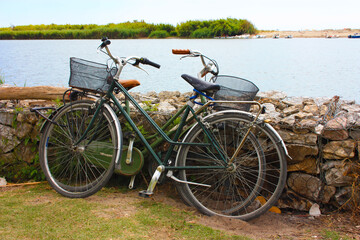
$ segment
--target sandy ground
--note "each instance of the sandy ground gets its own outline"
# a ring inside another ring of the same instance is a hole
[[[347,38],[349,36],[347,35],[352,35],[356,33],[360,33],[360,29],[340,29],[338,30],[314,30],[294,31],[261,31],[257,34],[260,35],[264,35],[268,38],[272,38],[275,34],[279,34],[280,38],[283,38],[287,36],[292,35],[293,38],[324,38],[328,36],[343,38]]]

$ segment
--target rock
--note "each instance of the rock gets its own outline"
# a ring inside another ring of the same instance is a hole
[[[341,189],[340,187],[334,197],[337,207],[341,207],[346,210],[354,210],[354,208],[358,207],[358,203],[360,202],[360,194],[359,190],[354,189],[351,187],[342,187]]]
[[[323,148],[323,157],[326,159],[341,159],[352,158],[355,156],[355,152],[356,142],[353,140],[348,140],[344,141],[332,141],[326,144]]]
[[[302,105],[304,101],[307,98],[301,97],[289,97],[284,99],[283,98],[282,102],[287,105],[289,106]]]
[[[6,186],[7,184],[7,182],[5,178],[1,177],[0,178],[0,186]]]
[[[317,217],[321,215],[321,213],[319,205],[316,203],[314,203],[311,207],[309,211],[309,215],[315,217]]]
[[[280,113],[276,111],[276,109],[274,105],[270,103],[264,103],[263,106],[265,107],[266,111],[266,113],[261,115],[263,119],[268,119],[272,120],[273,123],[277,123],[279,120]]]
[[[347,104],[345,104],[341,106],[341,109],[346,111],[349,112],[355,112],[360,113],[360,105],[356,104],[357,105],[353,104],[349,105]]]
[[[309,130],[315,131],[315,129],[318,125],[317,121],[313,119],[302,119],[298,124],[299,127],[302,128],[311,129]]]
[[[5,166],[8,165],[12,165],[18,161],[14,153],[13,152],[9,152],[11,153],[0,154],[0,164],[4,164]]]
[[[321,105],[319,109],[319,115],[321,116],[325,116],[327,113],[329,109],[326,105]]]
[[[288,172],[304,172],[310,174],[318,174],[319,172],[319,170],[317,166],[317,162],[315,158],[305,158],[304,160],[296,164],[290,165],[288,165]]]
[[[20,142],[15,135],[15,130],[12,128],[7,126],[1,125],[0,126],[0,153],[6,153],[14,149]]]
[[[17,114],[16,121],[19,122],[24,122],[26,120],[26,116],[24,112],[20,112]]]
[[[305,105],[303,109],[304,112],[310,113],[316,115],[319,110],[318,106],[316,105]]]
[[[31,124],[34,125],[38,122],[39,118],[37,117],[35,113],[28,113],[26,116],[26,121]]]
[[[26,162],[30,164],[33,163],[36,154],[36,150],[34,150],[33,146],[29,143],[25,145],[26,144],[22,143],[14,150],[15,155],[19,161],[20,160]]]
[[[316,105],[315,102],[315,100],[311,98],[304,98],[302,103],[304,106],[309,105]]]
[[[317,135],[321,135],[322,132],[324,128],[324,126],[320,124],[316,126],[314,130],[314,131]]]
[[[304,112],[300,111],[302,112],[299,112],[295,114],[294,115],[295,118],[298,119],[303,119],[313,117],[313,114]]]
[[[0,112],[0,124],[8,126],[12,126],[13,121],[15,117],[15,114],[10,112]]]
[[[346,131],[347,123],[347,119],[344,117],[337,117],[335,118],[330,120],[326,123],[322,132],[322,136],[327,139],[332,140],[344,140],[348,138],[349,136],[347,129]]]
[[[336,187],[332,186],[329,186],[325,185],[323,189],[323,191],[321,197],[321,202],[325,204],[328,204],[333,196],[335,195],[336,191]]]
[[[277,206],[280,208],[289,208],[301,211],[309,211],[313,203],[307,199],[301,197],[295,193],[290,190],[288,190],[286,196],[288,197],[284,198],[279,198]]]
[[[278,130],[278,132],[282,138],[286,143],[298,144],[309,145],[316,145],[317,143],[317,135],[313,133],[301,134],[297,134],[293,132],[284,130],[280,129],[282,130]]]
[[[348,121],[347,122],[347,129],[352,128],[359,128],[360,126],[360,113],[349,113],[344,116],[346,117]]]
[[[311,200],[318,201],[322,190],[323,184],[319,178],[303,173],[291,173],[288,178],[287,183],[290,188],[295,192]]]
[[[325,178],[327,185],[332,186],[338,187],[343,186],[347,186],[352,185],[354,179],[351,175],[351,172],[354,167],[352,163],[348,162],[330,161],[328,162],[327,162],[323,165],[322,169],[325,170]]]
[[[270,91],[266,92],[259,92],[257,95],[258,98],[263,98],[275,100],[279,100],[283,99],[287,97],[287,94],[283,92],[279,91]]]
[[[291,163],[297,163],[303,161],[306,157],[311,156],[317,156],[317,155],[319,151],[317,146],[313,146],[301,144],[287,144],[287,148],[288,152],[292,159]]]
[[[19,123],[16,129],[16,136],[20,139],[22,139],[29,135],[32,131],[33,127],[31,124],[23,122],[22,122],[20,123]]]
[[[176,109],[176,108],[168,102],[166,101],[162,101],[157,107],[158,111],[163,112],[169,113],[177,110]]]
[[[164,100],[176,97],[180,97],[181,93],[178,91],[163,91],[158,94],[158,95],[160,99],[160,100]]]
[[[295,117],[292,115],[289,116],[284,118],[282,118],[279,122],[280,124],[288,126],[293,126],[295,123]]]
[[[288,116],[292,114],[297,113],[300,111],[300,107],[295,105],[296,106],[291,106],[287,108],[285,108],[282,112],[284,116]]]

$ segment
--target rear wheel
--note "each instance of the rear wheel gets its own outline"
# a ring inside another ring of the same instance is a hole
[[[51,119],[58,124],[48,123],[41,138],[40,147],[40,163],[46,177],[51,186],[58,192],[66,197],[77,198],[87,197],[95,193],[103,187],[113,174],[115,162],[120,155],[120,148],[122,139],[121,135],[121,131],[116,129],[115,121],[109,111],[104,107],[101,109],[99,114],[85,138],[80,143],[76,144],[87,128],[94,114],[95,110],[93,101],[78,101],[64,107]]]
[[[257,217],[269,209],[278,199],[283,189],[286,177],[286,161],[284,149],[278,144],[281,140],[269,125],[264,124],[260,125],[254,124],[240,152],[231,165],[228,162],[248,130],[253,119],[251,115],[239,112],[226,112],[212,115],[204,119],[205,125],[219,144],[222,153],[226,158],[225,162],[220,158],[220,154],[212,147],[184,146],[180,148],[177,160],[177,166],[211,166],[213,169],[199,168],[179,170],[179,176],[181,180],[209,185],[211,187],[189,184],[178,184],[178,192],[187,204],[191,204],[205,214],[236,218],[247,220]],[[197,124],[185,137],[184,142],[202,143],[210,141],[201,127]]]

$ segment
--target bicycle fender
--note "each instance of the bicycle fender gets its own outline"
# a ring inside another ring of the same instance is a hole
[[[270,129],[278,138],[280,140],[277,144],[281,147],[282,147],[285,153],[288,158],[292,159],[290,155],[289,156],[288,151],[286,147],[285,143],[280,135],[270,124],[266,123],[265,122],[266,127]]]
[[[116,114],[109,104],[105,103],[104,104],[103,106],[108,110],[114,121],[116,130],[119,134],[116,135],[118,136],[117,143],[117,155],[115,159],[115,167],[117,170],[118,165],[122,162],[118,160],[120,160],[121,159],[123,142],[122,135],[121,126],[118,118]]]

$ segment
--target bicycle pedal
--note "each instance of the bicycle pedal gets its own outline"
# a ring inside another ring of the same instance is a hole
[[[153,194],[153,192],[150,192],[146,190],[141,191],[139,192],[139,196],[146,198],[148,198],[152,196]]]

